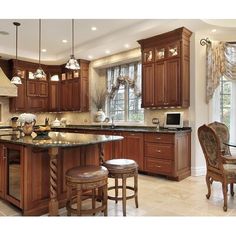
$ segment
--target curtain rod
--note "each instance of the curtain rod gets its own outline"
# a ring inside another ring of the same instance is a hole
[[[210,42],[209,38],[204,38],[206,39],[202,39],[201,38],[200,43],[202,46],[209,45],[211,44],[211,40]]]

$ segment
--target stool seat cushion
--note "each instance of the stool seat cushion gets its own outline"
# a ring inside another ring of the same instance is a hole
[[[113,170],[124,170],[122,171],[137,169],[138,167],[137,163],[133,160],[129,159],[113,159],[105,161],[103,165],[110,171]]]
[[[108,171],[106,167],[102,166],[86,166],[84,167],[76,167],[69,169],[66,173],[66,178],[71,180],[69,181],[71,181],[79,183],[80,182],[82,183],[94,181],[98,181],[108,176]]]

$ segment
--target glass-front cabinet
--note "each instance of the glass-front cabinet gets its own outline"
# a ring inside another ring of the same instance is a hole
[[[23,183],[23,169],[22,158],[23,148],[20,146],[16,145],[6,144],[3,149],[4,157],[6,162],[5,169],[6,176],[5,185],[5,198],[12,203],[17,206],[21,208],[23,203],[22,199]]]
[[[149,63],[154,62],[154,51],[151,47],[151,49],[145,49],[143,52],[143,63]]]
[[[168,45],[167,50],[167,57],[170,57],[168,58],[172,57],[179,56],[180,47],[179,44],[180,46],[179,42],[178,42]]]

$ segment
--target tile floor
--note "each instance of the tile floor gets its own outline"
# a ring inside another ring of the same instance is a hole
[[[236,216],[236,197],[228,196],[228,211],[224,212],[222,208],[223,206],[223,198],[221,188],[221,184],[214,182],[212,188],[212,196],[208,201],[205,196],[207,191],[204,176],[198,177],[189,177],[179,182],[171,181],[161,177],[143,175],[139,175],[139,208],[135,208],[134,198],[127,201],[127,216]],[[18,209],[11,205],[7,204],[0,200],[0,216],[19,216],[22,214]],[[108,216],[122,216],[122,208],[121,201],[117,204],[109,200],[108,205]],[[65,217],[66,213],[65,207],[64,209],[60,209],[60,215]]]

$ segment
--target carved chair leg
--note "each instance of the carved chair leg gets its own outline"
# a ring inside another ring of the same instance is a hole
[[[206,194],[206,198],[209,199],[211,194],[211,180],[212,178],[207,175],[206,176],[206,182],[208,190],[208,193]]]
[[[227,211],[227,183],[225,177],[222,183],[222,187],[224,200],[223,210],[226,211]]]
[[[232,182],[230,185],[230,190],[231,196],[234,196],[234,184]]]

